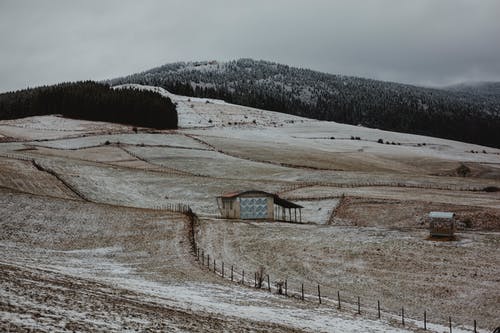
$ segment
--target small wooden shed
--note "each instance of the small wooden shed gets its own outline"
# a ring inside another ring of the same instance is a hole
[[[429,227],[431,237],[453,237],[456,229],[455,222],[455,214],[452,212],[430,212],[428,218],[429,216]]]
[[[301,210],[303,207],[292,202],[281,198],[278,195],[258,190],[251,190],[247,191],[227,193],[217,197],[217,204],[222,218],[265,220],[277,220],[295,222],[301,222]]]

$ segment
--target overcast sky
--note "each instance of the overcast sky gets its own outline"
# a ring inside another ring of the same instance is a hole
[[[79,1],[57,0],[0,0],[0,91],[4,91],[71,80],[104,79],[130,74],[171,62],[194,60],[229,60],[246,57],[261,59],[328,72],[424,85],[441,85],[473,80],[500,81],[500,0],[348,0],[344,1],[324,0],[295,1],[291,0],[192,0],[127,1],[83,0]]]

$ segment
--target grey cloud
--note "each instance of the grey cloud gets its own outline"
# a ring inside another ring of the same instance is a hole
[[[500,80],[500,21],[496,16],[500,11],[500,3],[496,0],[432,0],[410,1],[393,0],[309,1],[234,1],[227,0],[199,1],[117,1],[66,1],[62,0],[34,1],[3,0],[0,5],[0,91],[71,80],[102,79],[129,74],[169,62],[187,60],[228,60],[243,57],[269,60],[327,72],[418,84],[441,85],[470,80]]]

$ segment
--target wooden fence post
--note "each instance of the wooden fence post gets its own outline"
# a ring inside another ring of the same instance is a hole
[[[475,319],[474,322],[474,333],[477,333],[477,323]]]
[[[301,299],[303,302],[304,298],[304,285],[302,282],[301,287]]]
[[[267,276],[268,288],[269,292],[271,292],[270,278],[268,274]]]
[[[285,279],[285,295],[288,296],[287,291],[287,279]]]
[[[402,319],[402,325],[405,326],[404,315],[404,307],[402,307],[401,317]]]
[[[360,309],[360,298],[358,295],[357,299],[358,311],[358,315],[360,315],[361,314]]]
[[[449,332],[452,333],[452,327],[451,316],[449,316]]]
[[[231,265],[231,282],[233,282],[233,265]]]
[[[207,267],[210,268],[209,266],[210,262],[210,257],[208,253],[207,256]]]
[[[216,261],[214,258],[213,265],[214,265],[213,268],[213,272],[216,273]]]
[[[378,315],[378,319],[382,318],[381,317],[380,305],[380,301],[378,299],[377,303]]]
[[[257,288],[257,272],[254,272],[254,287]]]
[[[340,311],[341,307],[340,294],[339,290],[337,295],[338,297],[338,308]]]
[[[242,283],[244,286],[244,270],[242,270]]]
[[[320,286],[318,283],[318,292],[319,304],[321,304],[322,303],[321,298]]]
[[[224,278],[224,262],[222,262],[222,278]]]
[[[426,324],[427,319],[426,312],[425,310],[424,312],[424,330],[426,330],[427,329]]]

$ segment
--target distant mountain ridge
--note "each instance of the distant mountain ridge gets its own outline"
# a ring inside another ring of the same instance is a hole
[[[395,131],[435,136],[500,148],[500,83],[484,83],[472,85],[458,85],[439,89],[339,75],[329,74],[260,60],[240,59],[227,62],[208,61],[194,62],[181,62],[164,65],[144,72],[108,81],[113,85],[131,83],[160,86],[174,93],[191,96],[217,98],[232,103],[292,114],[311,118],[372,127]]]

